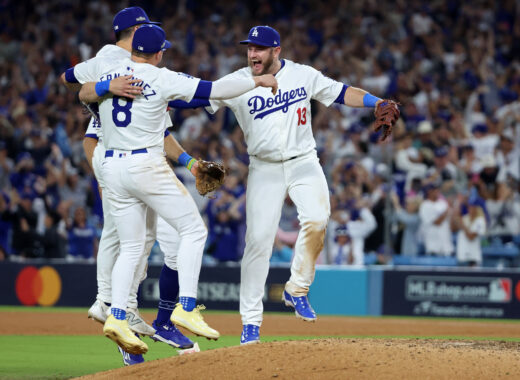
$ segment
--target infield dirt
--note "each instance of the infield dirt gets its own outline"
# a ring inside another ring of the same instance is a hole
[[[150,378],[163,379],[373,379],[520,379],[520,342],[497,341],[405,339],[326,338],[332,336],[456,336],[465,337],[520,338],[520,324],[508,322],[375,318],[319,317],[317,323],[306,323],[289,315],[267,315],[261,329],[261,335],[304,335],[324,338],[304,341],[271,342],[254,345],[223,348],[147,362],[140,365],[117,369],[84,377],[84,379]],[[87,319],[83,313],[58,313],[0,312],[0,334],[41,335],[70,335],[101,334],[101,326]],[[224,335],[236,335],[238,345],[241,329],[239,314],[206,314],[205,320]],[[154,315],[144,313],[145,320],[151,321]]]

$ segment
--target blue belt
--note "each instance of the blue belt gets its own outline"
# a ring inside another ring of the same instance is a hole
[[[132,155],[137,154],[146,153],[148,152],[146,148],[142,148],[142,149],[133,150],[130,152]],[[114,156],[114,150],[106,150],[105,154],[105,158],[112,157]],[[124,155],[120,154],[119,157],[121,157]]]

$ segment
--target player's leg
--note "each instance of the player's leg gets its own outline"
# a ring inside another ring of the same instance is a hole
[[[98,143],[94,151],[92,161],[93,169],[101,191],[104,222],[103,227],[102,234],[99,242],[97,260],[97,283],[98,289],[96,301],[88,311],[88,316],[101,323],[105,322],[108,315],[111,302],[111,280],[113,266],[119,253],[119,239],[117,235],[117,231],[110,212],[110,205],[107,199],[103,196],[102,192],[105,187],[105,183],[102,176],[101,165],[104,159],[105,150],[102,143]]]
[[[175,229],[168,224],[163,218],[157,217],[157,240],[164,255],[164,263],[159,280],[159,291],[160,297],[157,316],[156,320],[152,323],[157,333],[151,338],[157,341],[161,341],[174,347],[183,348],[189,348],[193,347],[194,343],[180,332],[170,321],[170,317],[175,307],[179,293],[179,278],[177,268],[177,253],[179,249],[180,241],[180,237]]]
[[[146,279],[148,266],[148,259],[152,248],[155,242],[157,227],[157,214],[151,209],[147,207],[146,214],[146,237],[144,247],[144,253],[141,258],[137,267],[131,287],[127,305],[127,311],[126,318],[132,331],[143,335],[152,336],[156,333],[155,329],[146,322],[139,313],[138,308],[137,294],[140,283]]]
[[[240,305],[240,311],[244,327],[241,341],[243,344],[259,341],[259,335],[258,328],[262,322],[264,288],[269,269],[269,264],[275,237],[281,214],[282,205],[286,195],[286,189],[284,173],[282,164],[266,163],[251,157],[246,195],[246,244],[241,266]]]
[[[176,229],[180,237],[177,265],[178,265],[180,294],[179,301],[171,316],[172,322],[188,329],[196,334],[212,339],[217,339],[220,335],[216,330],[212,329],[205,323],[200,314],[201,307],[196,307],[197,289],[203,251],[207,235],[207,230],[193,199],[168,166],[164,157],[149,156],[150,161],[154,168],[147,173],[147,183],[154,183],[154,188],[150,190],[143,186],[139,197],[158,213],[169,225]]]
[[[139,165],[138,161],[127,158],[118,158],[114,157],[106,160],[103,166],[103,174],[107,187],[104,194],[110,202],[112,216],[117,229],[120,245],[120,252],[113,269],[112,276],[112,302],[111,313],[104,325],[104,332],[106,336],[113,340],[128,353],[135,354],[145,353],[148,348],[146,344],[140,340],[132,333],[126,320],[126,310],[130,291],[136,270],[144,253],[144,246],[146,234],[145,230],[147,206],[132,194],[143,173],[150,169],[144,165]]]
[[[307,295],[315,275],[315,263],[323,247],[326,228],[330,212],[329,191],[323,171],[316,156],[312,155],[286,163],[287,173],[290,184],[288,192],[297,209],[301,228],[295,246],[295,252],[291,268],[291,276],[285,287],[283,299],[287,305],[295,308],[297,316],[305,320],[312,321],[316,320],[316,316],[307,299]]]

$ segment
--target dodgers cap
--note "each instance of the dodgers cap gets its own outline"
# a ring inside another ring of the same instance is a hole
[[[132,43],[132,49],[140,52],[147,53],[155,53],[161,50],[163,51],[171,47],[171,43],[165,39],[165,33],[163,29],[156,25],[150,24],[145,25],[137,29],[134,35]]]
[[[247,40],[240,41],[240,44],[249,44],[249,43],[261,46],[271,47],[275,47],[280,46],[280,36],[278,32],[274,28],[267,26],[256,26],[250,29]]]
[[[160,22],[151,22],[148,17],[145,11],[140,7],[128,7],[130,8],[125,8],[116,14],[113,20],[113,31],[118,32],[138,24],[153,24],[160,25]]]

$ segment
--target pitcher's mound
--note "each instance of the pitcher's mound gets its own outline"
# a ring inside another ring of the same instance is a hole
[[[83,379],[224,379],[338,379],[465,379],[504,378],[511,379],[520,377],[520,342],[474,341],[459,341],[412,339],[313,339],[315,340],[274,342],[224,348],[158,360],[83,377]]]

